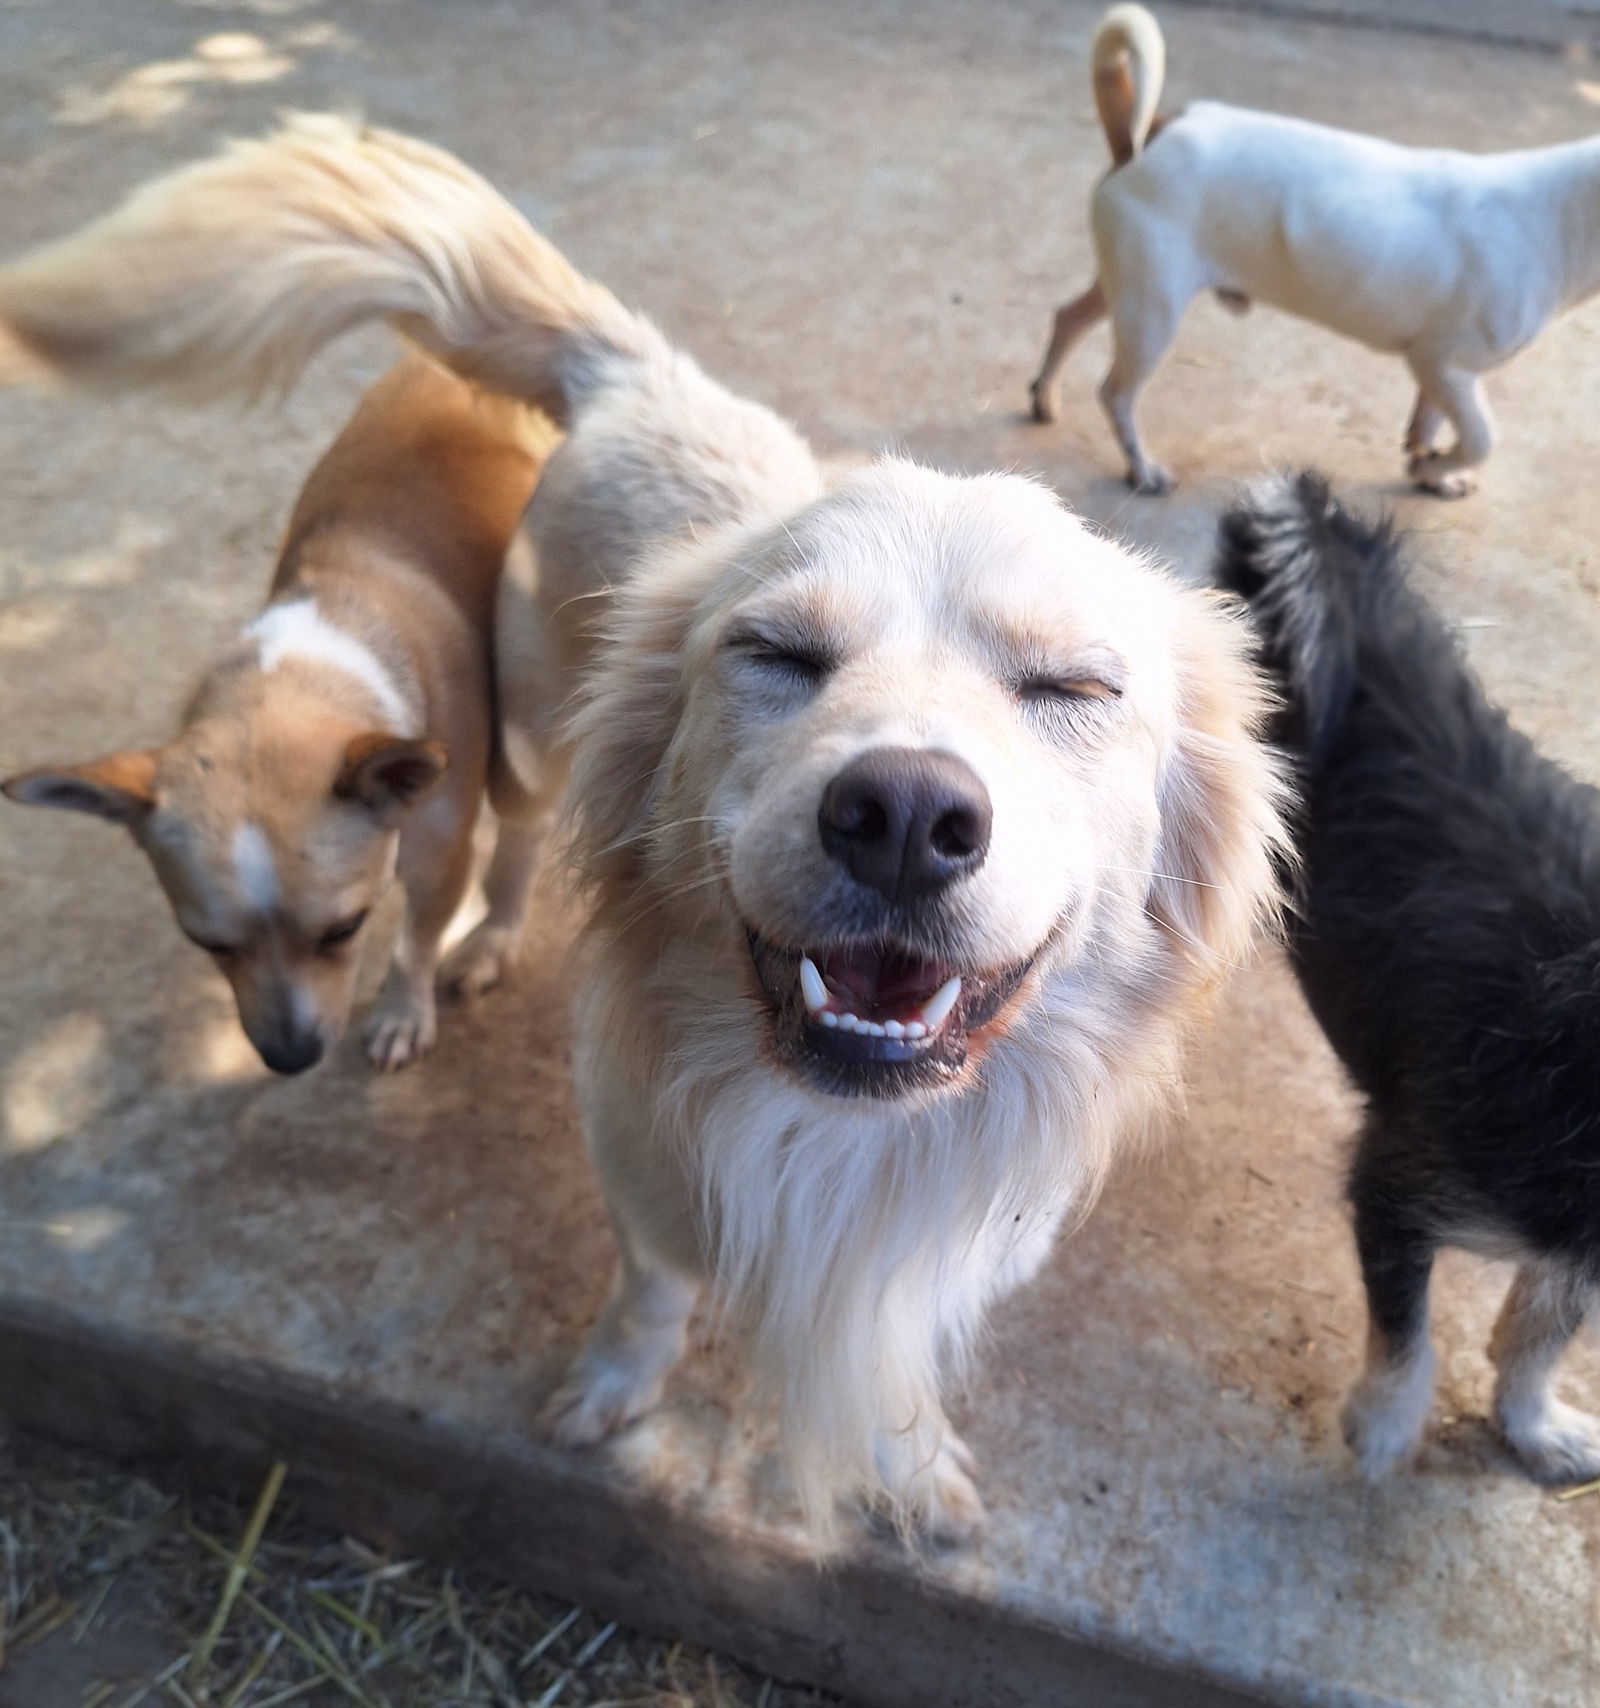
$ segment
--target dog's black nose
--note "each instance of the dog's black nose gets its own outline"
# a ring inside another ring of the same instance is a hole
[[[295,1075],[307,1070],[321,1061],[325,1048],[324,1041],[318,1033],[307,1031],[272,1040],[266,1043],[257,1042],[256,1047],[265,1065],[274,1072],[284,1075]]]
[[[862,754],[827,784],[817,818],[823,847],[860,882],[895,901],[930,895],[978,869],[986,855],[992,831],[992,805],[986,788],[970,766],[952,754],[930,750],[884,747]]]

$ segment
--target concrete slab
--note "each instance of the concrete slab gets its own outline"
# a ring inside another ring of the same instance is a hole
[[[557,1457],[531,1440],[528,1420],[604,1293],[609,1250],[561,1068],[560,919],[553,911],[518,989],[447,1021],[440,1055],[403,1079],[374,1080],[352,1052],[304,1083],[269,1083],[253,1065],[217,982],[174,933],[135,855],[94,823],[6,811],[0,841],[0,1403],[17,1418],[116,1450],[179,1455],[199,1474],[240,1475],[283,1453],[304,1496],[347,1523],[460,1555],[875,1702],[1535,1706],[1600,1702],[1595,1642],[1600,1500],[1560,1505],[1516,1476],[1486,1429],[1484,1342],[1503,1274],[1447,1263],[1439,1292],[1441,1423],[1419,1471],[1376,1490],[1355,1483],[1336,1433],[1337,1402],[1357,1363],[1363,1317],[1338,1182],[1354,1107],[1280,965],[1242,975],[1198,1064],[1189,1115],[1168,1146],[1125,1174],[1038,1285],[1007,1308],[958,1423],[983,1459],[994,1522],[971,1552],[915,1562],[870,1539],[833,1573],[808,1566],[770,1493],[768,1447],[713,1350],[696,1354],[660,1414],[601,1460]],[[1148,400],[1150,439],[1186,484],[1170,502],[1130,499],[1092,396],[1100,349],[1074,361],[1062,427],[1036,430],[1018,418],[1052,304],[1088,276],[1084,199],[1103,162],[1083,65],[1096,7],[1077,0],[861,0],[724,8],[703,0],[429,7],[416,0],[23,0],[0,11],[0,199],[8,248],[64,230],[149,173],[295,106],[353,105],[454,147],[506,187],[579,261],[657,317],[723,377],[788,412],[830,449],[896,444],[948,466],[1033,468],[1092,516],[1199,571],[1215,509],[1231,483],[1282,460],[1320,459],[1350,490],[1398,502],[1436,595],[1519,720],[1580,773],[1600,777],[1600,562],[1594,543],[1598,309],[1573,316],[1491,386],[1507,433],[1480,498],[1452,509],[1394,487],[1408,394],[1400,368],[1282,318],[1197,308]],[[0,768],[161,736],[193,671],[253,608],[292,489],[388,347],[375,336],[339,351],[279,416],[243,418],[0,398]],[[1582,68],[1476,44],[1171,9],[1173,94],[1240,98],[1421,141],[1507,147],[1584,135],[1595,117]],[[1585,1351],[1571,1381],[1592,1391],[1600,1365]],[[254,35],[255,48],[203,46],[217,32]]]

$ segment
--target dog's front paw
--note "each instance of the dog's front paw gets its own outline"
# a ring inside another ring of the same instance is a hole
[[[1129,469],[1126,477],[1127,483],[1136,494],[1147,496],[1161,496],[1170,493],[1176,485],[1175,479],[1160,465],[1146,463]]]
[[[959,1435],[947,1428],[930,1456],[910,1464],[906,1460],[907,1449],[916,1454],[926,1451],[915,1444],[897,1440],[880,1448],[880,1467],[885,1477],[884,1517],[894,1517],[900,1528],[937,1547],[957,1547],[971,1540],[983,1524],[987,1513],[976,1485],[978,1469],[974,1456]]]
[[[1556,1400],[1548,1400],[1533,1417],[1522,1418],[1501,1413],[1500,1424],[1507,1441],[1532,1476],[1538,1481],[1555,1484],[1582,1482],[1600,1478],[1600,1419]]]
[[[431,998],[423,1000],[407,993],[396,999],[385,998],[369,1019],[365,1034],[366,1054],[371,1065],[381,1071],[394,1071],[419,1060],[433,1049],[437,1037],[436,1014]]]
[[[662,1380],[643,1376],[636,1362],[623,1355],[585,1353],[580,1356],[541,1414],[544,1431],[553,1444],[569,1447],[593,1446],[620,1431],[650,1410],[661,1396]]]
[[[1431,1402],[1432,1382],[1432,1356],[1405,1369],[1369,1372],[1353,1390],[1342,1414],[1343,1435],[1363,1475],[1376,1481],[1412,1458],[1420,1447]]]
[[[475,927],[445,959],[439,975],[441,985],[453,998],[472,999],[484,994],[506,980],[515,965],[520,935],[502,926],[492,925],[486,920]]]
[[[1446,499],[1462,499],[1476,490],[1476,474],[1469,470],[1448,468],[1448,458],[1438,452],[1412,457],[1408,464],[1408,475],[1419,489]]]

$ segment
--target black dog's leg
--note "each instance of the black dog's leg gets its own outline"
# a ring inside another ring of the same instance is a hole
[[[1585,1481],[1600,1476],[1600,1421],[1555,1399],[1551,1391],[1555,1368],[1594,1300],[1592,1284],[1570,1265],[1555,1262],[1529,1263],[1519,1268],[1493,1333],[1490,1352],[1498,1371],[1495,1398],[1496,1419],[1510,1445],[1534,1477],[1551,1482]]]
[[[1347,1403],[1343,1419],[1345,1437],[1366,1476],[1380,1476],[1410,1456],[1419,1445],[1432,1400],[1435,1361],[1428,1326],[1428,1293],[1437,1240],[1422,1224],[1382,1165],[1380,1137],[1370,1127],[1364,1136],[1350,1186],[1358,1248],[1369,1305],[1369,1333],[1366,1370]]]

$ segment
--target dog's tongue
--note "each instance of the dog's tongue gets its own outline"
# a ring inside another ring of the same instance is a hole
[[[859,1013],[875,1009],[915,1008],[931,996],[950,978],[953,968],[897,949],[882,950],[869,946],[856,946],[823,953],[815,958],[827,987]]]

